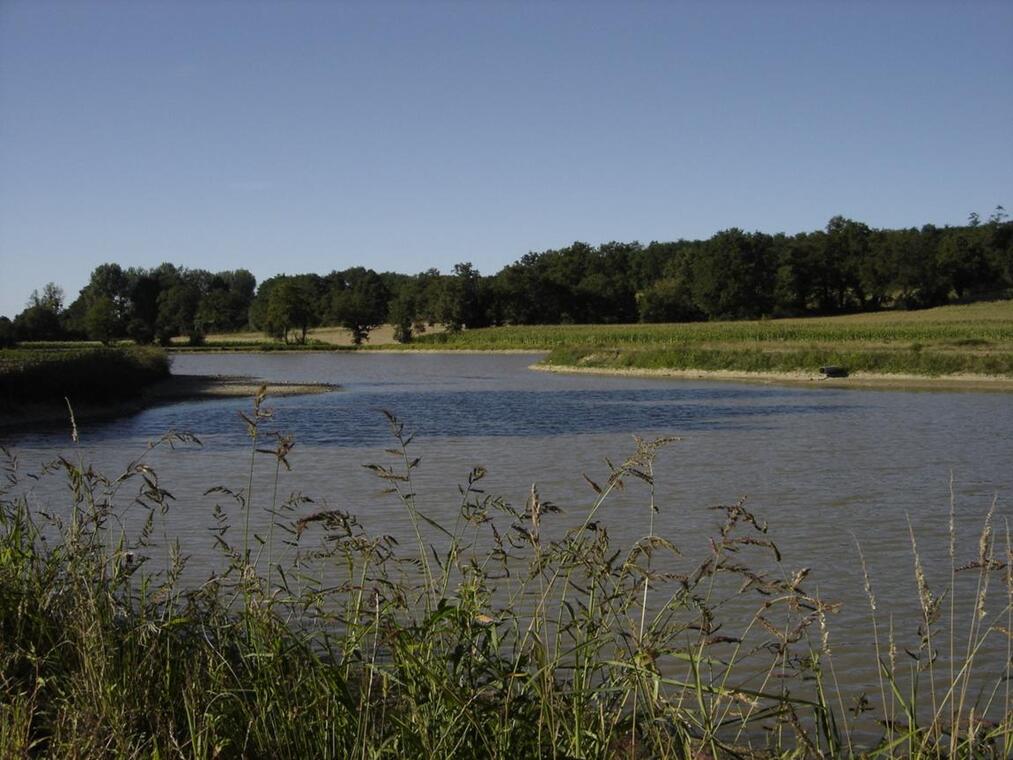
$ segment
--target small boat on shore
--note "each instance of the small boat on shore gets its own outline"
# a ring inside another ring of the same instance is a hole
[[[848,370],[842,367],[831,365],[819,367],[819,371],[827,378],[843,378],[848,376]]]

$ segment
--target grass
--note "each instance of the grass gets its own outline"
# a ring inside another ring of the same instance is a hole
[[[715,531],[704,547],[677,547],[654,531],[655,457],[668,440],[642,442],[598,484],[587,478],[590,508],[583,517],[566,519],[533,488],[525,505],[511,505],[482,491],[483,468],[467,472],[453,524],[442,525],[427,515],[413,482],[419,461],[402,423],[388,414],[393,439],[386,461],[368,466],[412,526],[410,545],[366,530],[353,514],[316,504],[300,493],[278,497],[278,473],[288,466],[293,439],[260,431],[269,413],[261,393],[244,419],[250,438],[250,467],[239,483],[211,487],[220,569],[203,583],[184,585],[185,549],[162,534],[174,499],[142,455],[115,478],[101,475],[79,456],[61,457],[45,470],[67,481],[68,504],[35,504],[38,487],[24,488],[17,458],[6,451],[6,477],[0,489],[0,744],[7,757],[436,757],[679,758],[762,757],[1008,757],[1013,749],[1009,645],[1013,591],[1008,530],[996,530],[993,507],[969,563],[956,555],[952,514],[948,585],[930,588],[912,530],[913,567],[922,613],[917,621],[885,620],[867,575],[866,587],[880,677],[878,692],[852,702],[837,683],[832,642],[836,605],[815,593],[807,572],[783,559],[765,523],[739,503],[715,507]],[[621,547],[608,534],[610,496],[622,488],[642,495],[642,538]],[[992,637],[1006,637],[1006,663],[982,662],[981,649]],[[266,536],[250,530],[254,509],[271,516]],[[192,436],[173,434],[152,446],[200,445]],[[862,726],[874,736],[859,746]]]
[[[17,348],[0,350],[0,406],[27,402],[60,403],[67,397],[76,403],[103,402],[136,396],[148,385],[169,375],[169,363],[166,353],[156,347],[75,347]]]
[[[830,363],[850,370],[889,374],[943,375],[965,373],[1013,377],[1013,300],[906,312],[883,312],[836,317],[673,324],[538,326],[508,326],[421,337],[413,346],[446,349],[522,349],[551,351],[546,363],[558,366],[581,366],[611,369],[715,369],[748,372],[813,372]]]
[[[932,377],[963,374],[1013,377],[1013,353],[980,353],[949,351],[899,350],[812,348],[776,350],[766,350],[762,348],[709,348],[687,346],[634,349],[555,349],[543,360],[547,366],[628,370],[653,370],[684,369],[689,370],[775,373],[816,372],[820,367],[831,365],[845,368],[850,372],[862,372],[887,375],[896,374],[909,374]]]

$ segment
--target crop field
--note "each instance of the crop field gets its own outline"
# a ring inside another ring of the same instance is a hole
[[[821,318],[667,324],[533,326],[508,326],[421,337],[413,346],[451,349],[494,350],[523,349],[551,351],[546,364],[609,369],[689,369],[752,372],[814,372],[826,364],[840,365],[852,371],[892,374],[902,373],[924,375],[972,374],[1013,376],[1013,300],[904,312],[883,312]]]
[[[653,345],[705,344],[742,344],[784,346],[789,344],[826,345],[855,344],[894,347],[899,344],[917,342],[924,347],[954,348],[959,350],[996,348],[1013,349],[1013,300],[958,306],[949,306],[920,311],[867,313],[825,318],[803,318],[749,321],[730,321],[663,324],[511,326],[471,330],[455,334],[423,335],[415,343],[419,347],[435,344],[443,348],[534,349],[544,350],[575,345],[615,347]]]

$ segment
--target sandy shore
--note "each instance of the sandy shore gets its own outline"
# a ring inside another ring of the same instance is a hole
[[[569,374],[586,374],[643,377],[661,377],[685,379],[745,382],[773,385],[797,385],[811,387],[895,389],[902,390],[948,390],[1011,392],[1013,388],[1013,378],[982,375],[964,375],[928,376],[908,374],[882,374],[855,372],[844,378],[827,378],[818,373],[802,372],[748,372],[719,370],[573,367],[575,366],[534,364],[529,369],[540,371]]]
[[[316,383],[263,382],[254,378],[233,376],[187,375],[173,375],[148,389],[145,394],[148,401],[159,402],[168,402],[214,398],[254,396],[262,386],[266,386],[268,396],[288,396],[324,393],[338,390],[340,386],[330,384]]]
[[[147,388],[139,397],[107,404],[74,404],[75,418],[79,420],[114,417],[131,414],[153,406],[186,401],[243,397],[252,398],[262,386],[266,386],[268,398],[272,397],[325,393],[339,390],[340,386],[320,383],[308,384],[304,383],[264,382],[250,377],[195,375],[173,375]],[[12,409],[0,410],[0,429],[31,426],[69,424],[69,414],[65,403],[21,404]]]

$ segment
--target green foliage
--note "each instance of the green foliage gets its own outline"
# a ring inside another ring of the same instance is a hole
[[[0,316],[0,348],[10,348],[17,344],[17,337],[14,325],[8,317]]]
[[[163,345],[168,345],[172,338],[178,335],[186,335],[192,345],[196,345],[202,342],[204,334],[204,326],[196,319],[201,297],[200,287],[194,282],[180,279],[159,293],[157,301],[158,309],[155,330],[158,341]]]
[[[342,326],[350,331],[355,345],[360,345],[372,329],[384,323],[387,317],[387,307],[390,294],[380,275],[372,270],[357,268],[343,273],[332,281],[328,316],[331,322]]]
[[[273,337],[289,342],[291,332],[296,331],[295,342],[302,344],[306,342],[306,334],[309,328],[318,322],[319,316],[316,292],[310,279],[303,275],[302,277],[277,277],[270,290],[263,316],[262,329]]]
[[[63,337],[63,332],[58,314],[47,306],[41,304],[30,306],[14,318],[13,325],[16,336],[19,341],[34,341],[57,340]]]
[[[147,321],[139,318],[134,318],[128,323],[125,331],[127,336],[139,345],[147,345],[153,342],[155,335],[152,328]]]
[[[927,308],[954,302],[1008,298],[1013,291],[1013,226],[1000,206],[984,223],[978,215],[965,227],[881,230],[839,215],[831,218],[824,229],[790,236],[726,229],[703,241],[605,243],[595,247],[578,241],[564,248],[529,253],[492,276],[482,276],[469,262],[456,265],[450,275],[433,269],[411,276],[356,267],[328,274],[278,275],[257,286],[252,274],[244,269],[214,273],[164,264],[153,270],[123,269],[114,263],[99,266],[75,302],[61,312],[62,294],[53,283],[34,295],[21,319],[23,339],[35,340],[85,336],[87,308],[99,297],[113,301],[119,337],[125,333],[144,343],[153,337],[164,344],[180,334],[199,344],[207,331],[228,332],[251,326],[283,340],[303,341],[310,325],[344,324],[360,343],[387,314],[394,314],[398,336],[405,341],[427,324],[442,323],[450,333],[498,325],[563,324],[624,324],[637,322],[743,319],[790,316],[820,316],[883,309]],[[295,280],[305,300],[296,306],[290,286],[272,306],[274,286]]]
[[[387,320],[393,325],[394,341],[404,344],[411,342],[414,336],[417,316],[420,311],[418,304],[418,296],[414,286],[405,283],[389,303]]]
[[[89,338],[100,342],[106,345],[110,344],[120,332],[118,328],[116,310],[112,300],[106,296],[99,296],[89,306],[85,315],[85,329]]]
[[[702,318],[702,313],[695,307],[690,289],[684,280],[674,277],[657,280],[637,295],[638,310],[640,321],[650,323],[666,323],[695,321]]]
[[[49,282],[43,288],[40,294],[39,290],[34,290],[29,298],[29,306],[42,306],[57,314],[63,310],[64,302],[64,290],[53,282]]]
[[[479,273],[470,263],[455,264],[453,276],[440,278],[431,285],[429,295],[431,301],[430,306],[434,320],[443,324],[448,331],[457,332],[466,327],[479,327],[486,323],[482,310],[480,298],[481,280]]]
[[[718,233],[707,243],[704,254],[694,260],[692,266],[693,277],[692,284],[693,304],[709,317],[723,319],[754,318],[771,313],[773,306],[774,274],[775,270],[769,236],[756,233],[748,235],[736,228]]]
[[[194,346],[201,343],[208,329],[237,329],[245,326],[255,284],[253,276],[245,269],[212,274],[203,270],[188,270],[165,263],[153,269],[133,268],[124,270],[117,264],[103,264],[94,270],[88,283],[75,300],[60,316],[63,337],[83,337],[89,335],[87,317],[90,308],[100,301],[112,303],[115,327],[114,338],[129,337],[142,344],[156,340],[166,346],[176,336],[186,336]],[[41,302],[51,302],[55,296],[50,283],[37,298]]]
[[[4,349],[0,354],[0,403],[14,405],[26,402],[62,403],[66,396],[72,403],[103,402],[136,396],[149,384],[169,375],[169,361],[165,352],[156,348],[102,348],[45,349]]]

